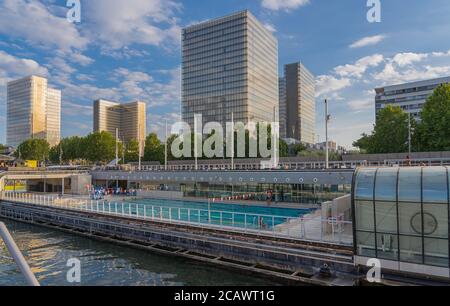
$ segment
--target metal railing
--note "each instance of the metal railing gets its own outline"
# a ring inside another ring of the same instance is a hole
[[[0,236],[4,242],[10,254],[15,262],[19,268],[22,274],[25,278],[28,285],[31,286],[40,286],[40,285],[36,278],[15,242],[4,223],[0,222]]]
[[[46,195],[7,192],[2,195],[4,201],[17,202],[94,213],[167,223],[182,224],[206,228],[213,228],[234,231],[242,231],[266,235],[292,238],[318,242],[323,242],[347,245],[352,245],[352,222],[331,218],[324,220],[320,216],[310,217],[291,217],[229,211],[220,211],[216,210],[149,205],[138,203],[114,202],[91,200],[85,200]]]

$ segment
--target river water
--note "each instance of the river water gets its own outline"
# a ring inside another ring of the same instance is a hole
[[[259,276],[249,276],[236,272],[209,266],[202,263],[181,258],[159,255],[144,251],[102,242],[46,228],[0,219],[8,228],[39,281],[43,286],[68,286],[72,285],[95,286],[238,286],[255,286],[278,285]],[[8,253],[0,238],[0,286],[11,285],[25,285],[23,277]],[[66,265],[71,258],[79,259],[81,266],[81,283],[68,283],[67,275],[71,268]]]

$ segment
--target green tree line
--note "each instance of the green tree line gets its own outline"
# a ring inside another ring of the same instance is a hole
[[[28,160],[49,161],[55,164],[72,162],[85,163],[107,163],[115,159],[116,149],[116,141],[114,136],[107,132],[95,132],[83,137],[75,136],[62,139],[58,145],[51,148],[46,140],[40,139],[30,139],[20,144],[16,151],[16,156],[24,160]],[[145,145],[142,152],[142,161],[157,161],[164,164],[165,156],[165,144],[158,137],[156,133],[150,133],[145,140]],[[138,140],[134,139],[125,144],[118,142],[118,154],[122,163],[138,162],[139,156],[139,144]],[[172,145],[179,135],[172,135],[167,139],[168,156],[168,160],[173,160],[177,159],[172,155]],[[288,156],[288,146],[284,141],[280,140],[280,157]],[[247,130],[246,135],[246,157],[249,153],[249,144],[250,136]],[[237,133],[235,136],[235,156],[237,156]],[[268,135],[267,145],[271,148],[271,139]],[[192,152],[191,156],[193,156],[193,140],[192,143]],[[203,140],[203,144],[211,134]],[[257,141],[261,141],[258,134]],[[200,159],[207,159],[203,155]],[[193,159],[192,158],[181,158],[183,159]],[[270,126],[268,134],[270,135]]]
[[[417,121],[412,118],[409,120],[409,115],[399,107],[389,105],[377,113],[377,121],[371,134],[364,134],[353,145],[358,148],[364,153],[374,154],[385,153],[405,153],[409,151],[409,122],[411,123],[411,148],[413,152],[450,151],[450,84],[443,84],[437,88],[427,100],[420,115],[421,119]]]

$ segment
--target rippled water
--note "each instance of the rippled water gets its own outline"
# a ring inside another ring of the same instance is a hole
[[[119,285],[136,286],[140,285],[151,286],[205,286],[212,285],[223,286],[232,285],[236,286],[247,285],[277,285],[258,276],[254,277],[231,271],[209,266],[198,262],[174,257],[168,257],[130,248],[119,246],[40,227],[0,219],[5,223],[38,279],[41,285],[71,285],[66,280],[66,275],[70,268],[65,265],[70,258],[78,258],[81,263],[81,285]],[[10,257],[2,241],[0,244],[0,286],[11,285],[25,285],[23,277]]]

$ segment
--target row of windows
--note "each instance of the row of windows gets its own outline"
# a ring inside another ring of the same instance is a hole
[[[215,72],[203,73],[201,71],[194,73],[186,73],[182,75],[183,80],[183,84],[188,84],[197,82],[201,82],[206,80],[222,78],[229,77],[234,75],[245,74],[247,73],[247,68],[244,62],[239,63],[231,64],[224,67],[219,72]]]
[[[222,43],[215,45],[202,46],[198,53],[193,54],[189,54],[183,51],[183,61],[195,64],[199,59],[203,59],[219,55],[227,54],[237,50],[246,49],[246,40],[244,36],[230,39]]]
[[[237,31],[226,35],[221,35],[221,36],[213,39],[194,44],[190,44],[190,47],[186,41],[184,45],[183,43],[182,52],[184,57],[190,58],[202,53],[215,51],[215,50],[229,47],[234,44],[237,40],[245,44],[247,41],[247,36],[245,31]]]
[[[212,67],[221,66],[227,63],[234,63],[240,61],[242,62],[248,60],[246,52],[243,48],[235,51],[218,55],[207,57],[202,58],[195,61],[183,61],[183,72],[189,72],[201,70]]]
[[[243,23],[246,23],[247,19],[247,15],[245,13],[237,14],[225,17],[205,23],[192,26],[183,30],[183,35],[185,39],[193,39],[199,36],[204,36],[208,34],[216,31],[219,29],[236,26]]]

